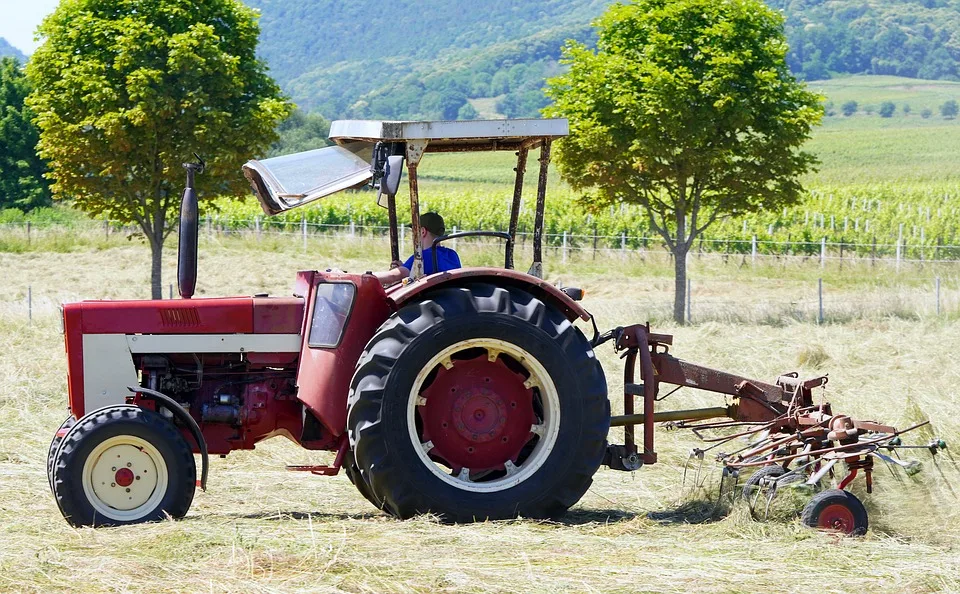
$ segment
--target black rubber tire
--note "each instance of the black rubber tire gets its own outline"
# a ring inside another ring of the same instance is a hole
[[[830,489],[817,494],[807,503],[801,514],[801,521],[806,526],[822,530],[830,530],[830,528],[821,525],[821,516],[831,506],[839,505],[849,511],[849,517],[853,519],[851,525],[844,528],[839,528],[838,531],[855,536],[859,536],[865,534],[868,528],[868,514],[862,502],[854,495],[848,491],[837,489]]]
[[[65,519],[74,526],[112,526],[162,520],[167,517],[180,518],[187,513],[194,497],[196,486],[196,464],[192,451],[180,431],[169,421],[157,413],[130,405],[120,405],[100,409],[81,418],[64,438],[55,457],[53,480],[54,495]],[[97,513],[84,493],[82,478],[84,464],[97,445],[110,438],[122,435],[135,436],[148,442],[156,448],[166,465],[167,487],[163,496],[153,509],[146,510],[138,517],[126,520],[116,520]]]
[[[751,503],[755,495],[755,491],[759,486],[762,479],[766,477],[778,477],[784,475],[786,472],[782,466],[775,465],[761,467],[750,476],[744,484],[742,491],[742,498]]]
[[[378,509],[382,509],[382,502],[379,501],[372,492],[369,486],[362,476],[359,469],[353,461],[346,461],[343,466],[344,473],[350,481],[357,489],[362,496]],[[353,458],[352,451],[348,457]]]
[[[360,358],[349,396],[348,427],[358,469],[383,509],[398,518],[408,518],[421,513],[434,513],[446,521],[463,522],[517,517],[552,518],[561,515],[584,495],[603,459],[611,416],[604,373],[584,335],[559,311],[522,290],[477,283],[465,287],[441,289],[393,314],[379,329]],[[406,409],[416,375],[438,351],[470,338],[498,339],[516,345],[537,358],[556,386],[559,399],[560,423],[554,448],[533,475],[513,487],[486,493],[462,489],[440,479],[421,461],[409,437]]]
[[[76,419],[71,415],[63,422],[55,433],[48,450],[47,463],[47,469],[48,483],[53,493],[53,473],[55,461],[55,457],[66,434],[58,435],[65,429],[69,430],[76,423]]]

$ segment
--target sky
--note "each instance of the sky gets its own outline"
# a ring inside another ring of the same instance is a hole
[[[34,32],[44,17],[51,13],[58,6],[59,0],[0,0],[0,36],[25,53],[32,54],[38,45],[33,38]]]

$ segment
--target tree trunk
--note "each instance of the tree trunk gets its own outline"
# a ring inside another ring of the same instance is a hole
[[[151,291],[152,299],[162,299],[162,255],[163,241],[161,237],[159,242],[152,240],[150,241],[152,262],[151,271]]]
[[[686,287],[687,273],[686,267],[687,261],[688,249],[684,242],[678,241],[673,251],[675,270],[675,289],[674,312],[674,321],[681,326],[685,324]]]

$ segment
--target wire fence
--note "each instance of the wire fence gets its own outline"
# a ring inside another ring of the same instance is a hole
[[[705,239],[697,240],[688,255],[688,262],[733,264],[738,268],[778,264],[812,271],[829,267],[828,281],[807,273],[805,279],[783,277],[774,279],[753,278],[733,280],[697,277],[694,267],[689,269],[685,318],[691,322],[722,321],[735,323],[842,322],[860,319],[891,317],[914,319],[960,317],[960,298],[954,266],[960,262],[960,245],[924,246],[901,241],[869,244],[825,241],[762,241],[754,237],[750,241]],[[382,225],[326,224],[265,219],[233,219],[211,216],[201,219],[201,237],[215,240],[232,237],[252,242],[278,238],[307,252],[321,250],[323,240],[335,240],[339,245],[359,246],[362,252],[381,248],[386,255],[389,227]],[[634,269],[636,265],[673,264],[673,256],[659,237],[590,234],[544,233],[545,260],[573,266],[596,261],[601,271],[612,266],[621,272]],[[108,221],[83,221],[67,223],[0,223],[0,252],[16,241],[42,251],[46,242],[67,244],[97,241],[115,242],[139,233],[139,228]],[[623,305],[653,321],[673,319],[673,279],[658,281],[658,287],[632,294]],[[61,302],[100,297],[95,295],[38,294],[30,285],[15,301],[4,304],[6,311],[31,322],[35,314],[54,311]],[[897,281],[865,290],[842,280],[848,271],[858,267],[886,266],[880,278],[890,272],[911,271],[910,282]],[[477,238],[452,239],[449,245],[468,257],[496,265],[499,239]],[[518,263],[531,258],[533,233],[519,232],[515,251]],[[412,241],[409,226],[400,226],[401,250]],[[164,297],[175,297],[174,285],[164,286]],[[924,266],[937,264],[929,273]],[[836,277],[838,267],[845,275]]]
[[[890,264],[897,269],[906,264],[960,263],[960,245],[929,243],[923,237],[914,242],[902,233],[894,242],[868,242],[829,241],[824,237],[817,241],[780,241],[760,239],[755,235],[750,239],[714,239],[702,236],[691,245],[688,254],[691,258],[720,257],[726,261],[734,258],[741,264],[757,265],[772,261],[796,261],[825,267],[829,263],[862,262]],[[259,217],[252,219],[235,219],[208,215],[200,220],[201,236],[251,236],[257,238],[273,236],[299,237],[305,249],[309,238],[319,236],[335,236],[346,239],[387,237],[389,229],[386,225],[357,224],[353,221],[343,224],[313,223],[304,218],[298,222]],[[631,235],[625,232],[615,235],[594,233],[582,234],[561,231],[543,233],[544,246],[555,250],[563,262],[572,257],[596,257],[660,256],[673,257],[663,237]],[[53,237],[65,241],[82,234],[88,237],[101,233],[105,241],[118,234],[128,236],[139,234],[139,228],[106,220],[97,221],[87,220],[67,223],[57,222],[20,222],[0,224],[0,237],[19,239],[27,245]],[[517,234],[517,246],[522,249],[532,243],[533,233],[521,229]],[[409,227],[401,223],[399,233],[402,247],[409,241]],[[482,245],[490,240],[470,238],[457,241]]]
[[[704,278],[687,278],[684,319],[691,323],[716,322],[781,326],[792,323],[840,324],[862,320],[883,320],[898,319],[914,321],[960,319],[960,291],[954,278],[949,283],[939,277],[931,277],[920,284],[894,284],[864,289],[818,278],[789,280],[760,278],[748,280]],[[668,322],[673,319],[673,280],[660,279],[640,288],[636,282],[621,293],[607,291],[604,286],[587,286],[587,306],[602,320],[615,323],[622,319],[638,320],[643,319],[656,323]],[[28,285],[15,293],[10,300],[0,301],[0,319],[7,317],[17,320],[14,324],[31,324],[37,319],[51,319],[63,303],[102,298],[102,295],[82,295],[69,288],[60,289],[40,288]],[[163,297],[173,299],[177,294],[174,284],[166,284]]]

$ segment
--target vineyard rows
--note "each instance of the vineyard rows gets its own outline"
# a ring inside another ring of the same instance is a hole
[[[960,187],[950,184],[924,184],[917,190],[898,184],[880,184],[873,186],[811,191],[799,205],[776,212],[767,212],[719,220],[696,243],[693,250],[744,254],[820,256],[825,243],[831,253],[870,258],[894,257],[899,249],[904,259],[960,260]],[[546,242],[559,247],[565,242],[569,249],[638,249],[662,247],[662,240],[650,227],[640,207],[630,203],[590,210],[568,186],[562,185],[552,190],[546,206]],[[304,222],[312,228],[373,228],[387,225],[387,211],[377,206],[374,193],[367,191],[348,192],[274,217],[266,217],[254,200],[217,199],[203,214],[207,224],[223,230],[297,230]],[[477,183],[464,189],[451,183],[434,183],[433,191],[422,192],[421,211],[434,210],[444,215],[448,228],[506,230],[509,224],[510,189],[501,184]],[[0,211],[0,224],[22,224],[30,220],[37,228],[54,224],[65,228],[91,222],[84,214],[62,207],[51,209],[40,209],[26,216],[14,210]],[[533,194],[529,191],[520,212],[519,230],[522,234],[533,229]],[[409,206],[404,196],[398,196],[399,220],[409,220]]]

